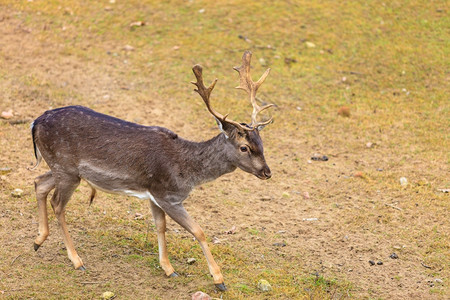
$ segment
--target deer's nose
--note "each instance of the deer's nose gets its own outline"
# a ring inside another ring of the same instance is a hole
[[[266,167],[263,172],[266,178],[267,179],[271,178],[272,174],[271,175],[271,170],[267,167]]]

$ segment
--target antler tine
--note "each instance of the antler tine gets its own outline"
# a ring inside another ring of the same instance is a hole
[[[194,89],[202,98],[205,103],[208,110],[215,118],[222,122],[230,123],[243,130],[249,130],[249,128],[245,127],[239,123],[227,118],[228,114],[224,116],[213,109],[210,104],[210,95],[218,79],[215,79],[211,85],[207,89],[203,83],[202,72],[202,67],[197,64],[192,69],[195,76],[198,82],[190,82],[198,88]]]
[[[259,126],[263,126],[269,124],[272,120],[272,118],[267,121],[263,122],[257,122],[257,115],[262,111],[275,105],[269,104],[261,107],[257,104],[256,99],[256,93],[259,88],[268,76],[270,72],[270,67],[266,70],[257,82],[255,82],[251,79],[250,70],[250,66],[252,53],[249,51],[245,51],[242,58],[242,66],[233,68],[239,73],[240,77],[240,83],[237,89],[241,89],[246,91],[249,95],[250,100],[253,107],[253,110],[251,118],[251,127],[255,128]]]

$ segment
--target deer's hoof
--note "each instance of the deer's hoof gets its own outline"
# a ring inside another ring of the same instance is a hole
[[[226,291],[227,289],[224,283],[220,283],[222,284],[215,284],[216,288],[217,288],[221,291]]]
[[[180,275],[176,272],[174,272],[168,276],[172,278],[173,277],[177,277]]]
[[[33,247],[34,245],[34,249],[36,252],[39,248],[41,246],[35,243],[34,243]]]
[[[82,271],[83,271],[87,270],[86,269],[83,265],[78,268],[76,269]]]

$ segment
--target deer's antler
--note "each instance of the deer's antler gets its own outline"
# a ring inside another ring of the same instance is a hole
[[[250,65],[252,53],[249,51],[245,51],[242,58],[243,62],[240,67],[233,67],[239,73],[240,77],[240,85],[235,88],[244,90],[248,92],[251,103],[253,107],[253,110],[251,118],[251,123],[250,127],[254,129],[260,126],[264,126],[272,122],[272,118],[266,121],[262,122],[257,122],[257,115],[262,111],[270,107],[274,106],[274,104],[270,104],[262,106],[259,106],[256,102],[256,93],[258,89],[265,80],[271,70],[268,68],[257,82],[252,81],[250,74]]]
[[[197,64],[192,69],[195,76],[196,76],[197,82],[190,82],[198,88],[194,90],[202,97],[202,98],[206,105],[209,112],[217,119],[221,122],[225,122],[230,123],[242,130],[253,130],[253,128],[249,128],[237,122],[227,118],[228,114],[224,116],[213,109],[210,104],[210,95],[218,79],[215,79],[211,85],[207,89],[203,83],[202,72],[202,67]]]

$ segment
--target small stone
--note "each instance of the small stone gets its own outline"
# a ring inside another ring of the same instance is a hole
[[[303,221],[318,221],[318,218],[303,218]]]
[[[22,197],[22,196],[24,192],[22,189],[16,188],[15,190],[11,192],[11,195],[16,198],[18,198]]]
[[[438,189],[438,191],[445,193],[450,193],[450,189]]]
[[[286,245],[286,243],[282,242],[276,242],[278,243],[274,243],[273,246],[280,247],[285,247]]]
[[[367,148],[372,148],[373,147],[373,143],[371,142],[367,142],[366,145]]]
[[[310,199],[310,195],[309,192],[304,192],[303,194],[303,198],[306,199]]]
[[[399,181],[400,181],[401,186],[406,186],[408,185],[408,181],[407,178],[403,177],[401,177]]]
[[[192,300],[209,300],[212,298],[207,294],[203,292],[199,291],[195,293],[192,296]]]
[[[378,260],[377,265],[383,265],[383,262],[381,261],[379,261]]]
[[[316,161],[327,161],[329,160],[327,156],[318,154],[314,154],[311,158],[311,160]]]
[[[134,220],[139,220],[144,219],[144,215],[140,213],[136,212],[135,215]]]
[[[133,51],[134,49],[134,47],[130,45],[125,45],[123,48],[123,50],[128,51]]]
[[[259,199],[262,201],[270,201],[272,198],[269,196],[263,196]]]
[[[258,281],[257,288],[263,292],[267,292],[272,291],[272,288],[270,284],[267,280],[263,279],[261,279]]]
[[[338,115],[342,116],[343,117],[350,117],[350,108],[346,106],[341,106],[343,107],[340,107],[338,111]]]
[[[13,116],[13,111],[14,110],[10,109],[7,111],[3,111],[1,114],[1,118],[6,119],[11,119]]]
[[[308,41],[306,42],[305,43],[307,48],[314,48],[317,46],[313,43]]]
[[[398,259],[398,255],[396,253],[392,253],[389,257],[392,259]]]
[[[364,178],[365,177],[363,172],[356,172],[354,175],[354,177],[359,178]]]
[[[290,194],[289,193],[285,191],[285,192],[282,193],[282,197],[287,198],[291,197],[290,196]]]
[[[439,278],[437,278],[433,280],[437,283],[438,283],[442,284],[443,282],[443,280]]]
[[[101,298],[104,299],[111,299],[115,298],[115,294],[113,292],[107,291],[103,293]]]
[[[195,263],[196,261],[196,259],[194,258],[188,258],[187,261],[188,264],[191,265]]]
[[[233,225],[230,230],[224,232],[227,234],[232,234],[236,233],[236,226]]]
[[[266,66],[267,64],[264,58],[259,58],[259,61],[262,66]]]
[[[369,263],[371,266],[375,265],[375,262],[371,260],[369,260]]]
[[[135,21],[137,22],[133,22],[129,24],[129,26],[130,28],[141,27],[145,25],[145,22],[141,21]]]
[[[203,8],[198,11],[200,13],[204,13],[205,11],[205,9]]]
[[[399,250],[403,247],[396,245],[392,247],[395,248],[393,249]]]

